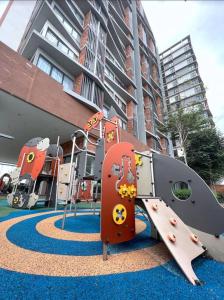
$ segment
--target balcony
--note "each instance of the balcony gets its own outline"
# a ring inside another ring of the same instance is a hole
[[[134,49],[133,45],[132,40],[130,40],[127,34],[127,33],[124,32],[120,26],[113,17],[114,16],[111,16],[111,20],[113,21],[114,28],[115,28],[120,39],[125,46],[132,45],[130,46]]]
[[[117,32],[111,19],[109,17],[108,22],[108,30],[114,41],[116,45],[116,47],[119,47],[119,51],[123,56],[124,58],[126,55],[124,45],[123,45],[118,36]]]
[[[69,1],[65,0],[63,1],[59,1],[60,6],[64,12],[70,19],[74,21],[75,24],[79,29],[81,32],[83,29],[84,15],[79,11],[80,16],[82,16],[81,18],[76,14],[72,4]]]
[[[35,53],[38,48],[42,50],[48,55],[56,62],[62,66],[67,71],[73,76],[75,77],[82,72],[86,73],[88,76],[98,83],[99,86],[104,89],[104,85],[100,79],[93,73],[86,68],[77,61],[72,59],[61,51],[53,44],[48,41],[48,39],[43,36],[38,32],[34,30],[29,38],[26,43],[23,50],[22,55],[28,59],[31,60]]]
[[[44,26],[44,24],[48,21],[58,30],[71,45],[79,51],[80,50],[78,42],[73,38],[72,37],[65,28],[56,15],[53,9],[48,3],[49,2],[44,2],[41,8],[36,17],[33,21],[29,29],[29,34],[33,31],[41,32],[41,31]],[[20,52],[24,51],[23,50],[24,43],[23,41],[23,46],[21,47]]]
[[[119,78],[125,86],[132,85],[136,88],[135,84],[134,83],[127,75],[124,70],[121,70],[116,63],[112,59],[107,56],[106,57],[106,62],[114,73],[115,73],[118,78],[119,76]]]
[[[109,5],[110,3],[110,11],[117,23],[126,35],[130,34],[133,37],[132,33],[129,28],[126,24],[124,20],[118,12],[112,3],[110,1]]]
[[[106,80],[111,86],[124,100],[128,102],[132,101],[136,103],[137,103],[136,99],[130,94],[120,85],[117,82],[106,75],[105,74],[105,78]]]
[[[125,55],[122,55],[116,44],[114,39],[113,38],[113,37],[109,30],[107,33],[107,48],[111,50],[110,51],[114,54],[113,55],[123,68],[125,68]]]
[[[126,120],[127,120],[127,116],[124,111],[123,111],[115,100],[115,98],[111,95],[106,86],[105,85],[104,100],[104,104],[108,105],[110,107],[114,107],[116,111],[120,116]]]

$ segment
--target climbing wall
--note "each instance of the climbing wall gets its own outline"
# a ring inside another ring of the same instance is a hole
[[[101,238],[103,242],[112,244],[127,241],[131,239],[135,236],[135,207],[134,209],[136,192],[136,171],[134,150],[131,144],[124,142],[113,145],[110,147],[105,157],[102,168],[101,203]]]
[[[200,282],[193,270],[191,264],[192,260],[202,254],[205,250],[202,244],[199,240],[197,236],[193,234],[177,215],[176,215],[172,209],[165,204],[161,199],[156,198],[154,199],[141,199],[149,216],[153,223],[157,229],[161,237],[176,261],[190,282],[194,285],[200,285]]]

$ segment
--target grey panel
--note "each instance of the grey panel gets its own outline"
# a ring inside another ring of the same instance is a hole
[[[37,138],[33,138],[28,141],[25,145],[29,147],[31,147],[35,146],[42,140],[44,139],[40,137],[35,137]]]
[[[201,231],[215,235],[221,235],[224,231],[224,209],[219,204],[210,189],[197,173],[183,163],[173,158],[159,154],[153,153],[153,160],[155,184],[155,193],[157,197],[161,197],[178,215],[186,224]],[[188,182],[192,190],[191,196],[186,200],[180,200],[175,197],[172,192],[172,184],[179,181]]]
[[[98,141],[98,145],[96,147],[95,161],[94,168],[94,180],[101,180],[101,175],[102,165],[104,158],[105,154],[104,147],[104,139],[99,139]]]
[[[78,179],[83,179],[81,178],[85,177],[86,173],[86,169],[87,157],[87,151],[83,151],[78,154]]]
[[[58,150],[57,144],[50,144],[49,148],[47,150],[47,156],[56,157],[58,153],[58,156],[63,156],[63,150],[61,146],[60,145]]]

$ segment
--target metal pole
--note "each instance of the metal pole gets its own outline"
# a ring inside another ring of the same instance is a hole
[[[48,207],[49,207],[51,199],[52,192],[53,188],[54,179],[56,170],[56,167],[60,168],[59,167],[58,165],[57,167],[57,160],[59,152],[59,141],[60,137],[58,135],[57,142],[57,151],[56,158],[53,158],[52,157],[51,162],[55,159],[55,164],[54,169],[53,176],[51,184],[50,192],[49,197]],[[56,202],[56,199],[55,200]]]
[[[65,222],[67,211],[67,204],[65,204],[64,213],[62,223],[62,230],[64,230]]]
[[[103,261],[109,260],[108,259],[108,250],[107,252],[108,248],[108,243],[103,242]]]

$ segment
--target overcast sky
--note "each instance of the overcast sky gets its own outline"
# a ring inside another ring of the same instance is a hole
[[[199,71],[203,81],[207,90],[207,97],[210,108],[214,117],[214,120],[218,128],[224,133],[224,1],[164,1],[142,1],[144,9],[156,40],[159,52],[165,50],[186,36],[190,34],[193,48],[199,65]]]

